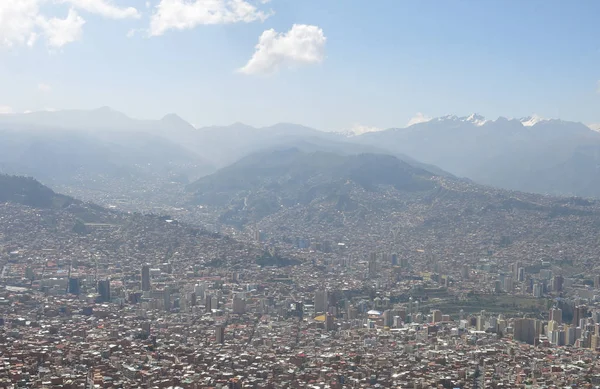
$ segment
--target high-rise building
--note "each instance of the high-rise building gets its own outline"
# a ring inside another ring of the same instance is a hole
[[[535,319],[527,318],[516,318],[513,323],[513,334],[514,340],[524,342],[529,344],[534,345],[540,334],[541,330],[541,323]]]
[[[559,275],[552,277],[552,283],[551,281],[552,287],[552,291],[555,292],[562,292],[563,288],[564,280],[563,276]]]
[[[69,277],[68,284],[68,293],[75,295],[79,295],[81,290],[80,285],[80,279],[76,277]]]
[[[432,314],[433,320],[434,323],[438,323],[442,321],[442,314],[441,310],[439,310],[435,309],[437,310],[432,310]]]
[[[150,266],[146,264],[142,266],[141,272],[142,284],[142,291],[149,291],[151,290],[150,271]]]
[[[580,320],[586,317],[587,315],[587,306],[583,305],[579,305],[574,308],[573,315],[573,319],[572,324],[576,327],[580,325]]]
[[[476,319],[476,330],[479,331],[485,331],[485,317],[481,315],[478,315]]]
[[[329,298],[327,290],[320,290],[316,292],[315,291],[314,303],[315,313],[326,313],[328,310],[328,306]]]
[[[210,294],[206,294],[205,299],[205,312],[209,313],[212,312],[212,297]]]
[[[576,329],[574,326],[570,325],[566,325],[564,326],[565,332],[565,345],[574,345],[577,338]]]
[[[600,275],[595,275],[594,280],[594,288],[596,288],[596,289],[600,288]]]
[[[392,266],[397,266],[398,264],[398,254],[394,253],[395,254],[392,254],[391,258]]]
[[[525,269],[521,267],[521,268],[518,269],[518,274],[517,279],[520,283],[521,282],[525,281]]]
[[[368,274],[369,278],[375,278],[377,275],[377,253],[373,252],[370,255],[368,265]]]
[[[504,280],[504,291],[508,293],[512,293],[514,289],[514,284],[513,277],[506,277]]]
[[[106,279],[108,280],[102,280],[98,281],[97,288],[98,293],[100,296],[100,301],[105,302],[109,302],[111,299],[110,284],[110,280]]]
[[[233,313],[239,315],[244,314],[245,312],[246,307],[246,303],[245,299],[242,298],[237,295],[233,297],[233,301],[232,306],[233,304]]]
[[[537,298],[541,298],[542,296],[542,287],[539,283],[535,283],[533,287],[533,297]]]
[[[558,308],[552,308],[550,311],[549,320],[557,322],[558,324],[562,324],[562,310]]]
[[[326,314],[325,323],[325,330],[327,331],[331,331],[335,330],[335,324],[334,317],[332,314],[328,313]]]
[[[170,290],[169,288],[165,288],[163,295],[164,307],[165,311],[169,312],[171,309],[171,295]]]
[[[225,336],[225,327],[222,325],[218,325],[215,330],[216,339],[216,343],[221,344],[225,343],[224,342]]]

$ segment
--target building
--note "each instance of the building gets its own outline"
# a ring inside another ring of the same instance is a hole
[[[98,293],[101,297],[99,298],[101,302],[110,302],[111,298],[110,284],[110,280],[100,280],[97,285],[97,289]]]
[[[377,275],[377,253],[373,252],[370,255],[368,265],[368,274],[369,278],[375,278]]]
[[[580,320],[586,317],[587,317],[587,310],[588,312],[587,306],[583,305],[580,305],[576,306],[573,312],[573,319],[572,324],[576,327],[580,325]]]
[[[537,320],[529,318],[519,318],[514,320],[513,325],[513,336],[514,340],[524,342],[529,344],[534,345],[538,339],[541,332],[541,323]]]
[[[215,330],[216,342],[216,343],[221,344],[225,343],[224,342],[225,336],[225,327],[222,325],[218,325]]]
[[[554,308],[550,310],[549,320],[557,322],[558,324],[562,324],[562,310],[558,308]]]
[[[205,312],[208,313],[212,312],[212,297],[210,294],[206,294],[205,301]]]
[[[535,283],[533,287],[533,297],[537,298],[541,298],[542,296],[542,287],[539,283]]]
[[[142,291],[149,291],[151,290],[150,271],[150,266],[146,264],[142,266],[141,272],[142,284],[141,289],[142,287]]]
[[[246,307],[246,300],[236,295],[233,299],[232,307],[233,311],[234,314],[241,315],[245,313]]]
[[[325,330],[327,331],[331,331],[335,330],[335,323],[333,314],[327,313],[325,319]]]
[[[328,310],[328,306],[329,298],[327,290],[321,290],[316,292],[315,291],[314,303],[315,313],[326,313]]]
[[[562,292],[563,290],[564,280],[563,276],[557,275],[552,278],[551,287],[552,285],[552,291],[555,292]]]
[[[434,323],[438,323],[442,321],[442,314],[441,310],[432,310],[432,314],[433,320]]]
[[[80,284],[80,279],[75,277],[69,277],[68,286],[68,293],[75,295],[79,295],[81,291]]]

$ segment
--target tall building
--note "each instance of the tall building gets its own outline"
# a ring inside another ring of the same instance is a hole
[[[335,329],[335,324],[334,317],[332,314],[328,313],[326,314],[325,323],[325,330],[327,331],[331,331]]]
[[[326,313],[328,310],[328,306],[329,298],[327,290],[321,290],[316,292],[315,291],[314,303],[315,313]]]
[[[225,335],[225,327],[222,325],[218,325],[215,330],[216,340],[216,341],[218,344],[222,344],[224,343]]]
[[[524,342],[529,344],[534,345],[539,337],[541,330],[541,323],[537,320],[529,318],[516,318],[513,323],[513,334],[514,340]]]
[[[141,272],[142,282],[142,291],[149,291],[151,290],[150,271],[150,266],[146,264],[142,266]]]
[[[521,268],[518,269],[518,274],[517,279],[520,283],[521,282],[525,281],[525,269],[521,267]]]
[[[245,299],[242,298],[237,295],[233,297],[233,301],[232,306],[233,304],[233,313],[239,315],[244,314],[245,312],[246,307],[246,303]]]
[[[373,252],[370,255],[368,265],[368,274],[369,278],[375,278],[377,275],[377,253]]]
[[[596,275],[594,278],[594,288],[596,288],[596,289],[600,288],[600,275]]]
[[[513,277],[506,277],[504,280],[504,291],[508,293],[512,293],[514,289],[514,284]]]
[[[533,287],[533,297],[537,298],[541,298],[542,296],[542,287],[539,283],[535,283]]]
[[[549,320],[557,322],[558,324],[562,324],[562,310],[558,308],[552,308],[550,311]]]
[[[442,314],[441,310],[432,310],[432,314],[433,320],[434,323],[438,323],[442,321]]]
[[[552,291],[557,292],[562,292],[563,288],[564,280],[563,276],[559,275],[552,277],[552,283],[551,281],[552,287]]]
[[[398,264],[398,254],[394,253],[395,254],[392,254],[391,258],[392,266],[397,266]]]
[[[205,301],[205,312],[209,313],[212,312],[212,297],[210,294],[206,294]]]
[[[586,317],[587,315],[587,306],[583,305],[579,305],[575,307],[573,314],[573,319],[572,324],[576,327],[580,325],[580,320]]]
[[[570,325],[566,325],[564,326],[565,330],[565,344],[568,345],[574,345],[577,337],[576,329],[574,326]]]
[[[76,277],[69,277],[68,282],[68,291],[70,294],[79,295],[81,290],[80,285],[80,279]]]
[[[98,293],[100,296],[100,301],[105,302],[109,302],[111,299],[110,284],[110,280],[106,279],[108,280],[102,280],[98,281],[97,288]]]
[[[171,310],[171,295],[170,290],[169,288],[165,288],[163,295],[164,304],[164,308],[167,312]]]

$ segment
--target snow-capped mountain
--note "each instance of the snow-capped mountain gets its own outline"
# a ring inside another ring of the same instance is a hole
[[[454,115],[447,115],[440,117],[432,119],[432,121],[439,122],[458,122],[469,123],[473,124],[477,126],[481,126],[488,122],[484,116],[474,113],[468,116],[461,117]]]
[[[545,119],[537,115],[516,119],[500,118],[488,120],[480,115],[473,114],[468,116],[448,115],[413,124],[404,129],[394,129],[362,135],[352,138],[359,142],[409,156],[424,163],[435,165],[455,175],[466,177],[481,183],[511,189],[544,193],[600,197],[600,134],[597,130],[600,126],[588,126],[580,123],[554,119]]]

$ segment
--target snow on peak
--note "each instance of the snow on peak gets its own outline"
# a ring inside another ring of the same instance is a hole
[[[472,114],[463,120],[463,121],[470,122],[477,126],[481,126],[485,124],[488,121],[481,115],[479,115],[475,113]]]
[[[523,126],[530,127],[540,122],[546,120],[535,114],[532,115],[532,116],[521,118],[520,121],[523,125]]]
[[[593,124],[588,124],[587,127],[594,131],[599,132],[600,132],[600,123],[591,123]]]
[[[350,130],[344,131],[340,133],[344,135],[349,137],[353,136],[356,136],[368,133],[382,131],[382,129],[377,127],[368,126],[359,124],[355,124]]]
[[[440,117],[435,120],[439,121],[445,121],[466,122],[471,123],[477,126],[481,126],[488,122],[483,116],[474,113],[468,116],[460,117],[453,115],[447,115]]]

